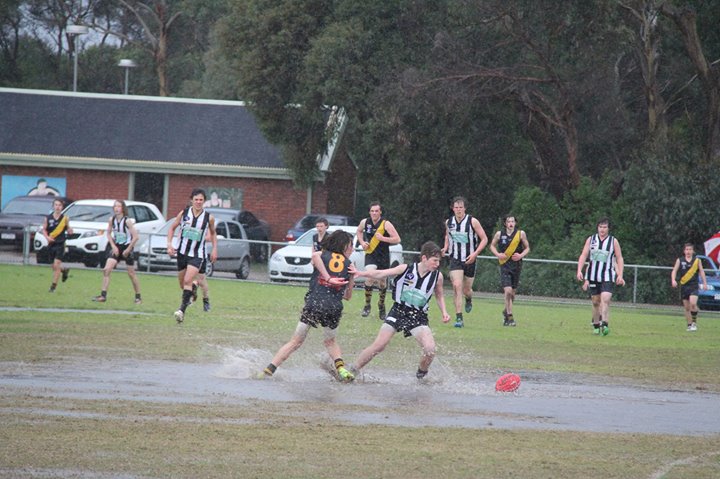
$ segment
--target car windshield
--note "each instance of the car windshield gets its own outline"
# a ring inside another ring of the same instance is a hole
[[[111,216],[113,216],[113,206],[73,204],[64,212],[71,220],[76,221],[99,222],[102,221],[108,221]]]
[[[317,222],[317,218],[318,219],[322,217],[319,215],[309,215],[302,218],[295,224],[294,229],[303,229],[308,230],[306,229],[314,228]]]
[[[295,245],[308,246],[312,245],[313,241],[313,236],[317,233],[317,229],[316,228],[312,228],[312,229],[306,232],[296,240]]]
[[[4,214],[35,215],[43,215],[50,214],[52,211],[53,200],[49,201],[40,199],[35,200],[12,200],[8,203],[3,211]]]
[[[160,233],[167,234],[170,228],[170,225],[173,223],[174,219],[175,218],[172,219],[167,221],[163,227],[158,230],[157,233],[160,234]]]
[[[304,233],[295,241],[294,245],[305,246],[311,246],[313,242],[313,236],[317,233],[317,229],[313,227],[313,228],[309,230]],[[356,243],[356,238],[353,233],[353,247],[358,248],[357,241]],[[331,233],[336,230],[331,228],[327,234]]]
[[[237,217],[238,211],[234,209],[225,209],[215,208],[211,210],[209,208],[208,211],[217,219],[233,220]]]

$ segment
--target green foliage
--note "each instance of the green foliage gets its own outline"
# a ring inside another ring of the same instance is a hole
[[[531,246],[532,256],[546,258],[557,258],[555,247],[566,238],[566,229],[564,213],[560,206],[554,197],[548,193],[535,186],[520,187],[515,193],[512,210],[507,213],[515,214],[518,227],[525,231]]]
[[[653,35],[659,46],[657,78],[668,133],[665,141],[648,134],[646,88],[640,56],[642,25],[627,7],[658,6],[650,2],[488,0],[483,2],[383,0],[242,0],[184,0],[172,4],[172,12],[181,12],[169,34],[168,69],[172,94],[248,101],[266,137],[281,148],[298,186],[309,186],[318,176],[316,157],[325,147],[325,117],[328,106],[343,106],[349,118],[344,147],[359,168],[356,216],[365,216],[369,199],[380,199],[409,249],[428,239],[442,240],[442,220],[447,217],[452,196],[467,196],[471,212],[492,235],[501,215],[512,210],[529,236],[534,257],[575,259],[599,217],[608,215],[628,262],[669,264],[685,240],[699,244],[719,227],[710,206],[718,199],[717,158],[706,165],[698,148],[704,141],[706,100],[676,26],[667,16],[659,15]],[[0,4],[0,85],[69,90],[73,68],[59,40],[69,12],[57,3],[5,1]],[[105,1],[82,13],[127,34],[134,44],[89,46],[79,54],[81,91],[122,92],[124,71],[115,65],[119,58],[133,58],[140,66],[131,71],[130,93],[151,94],[157,91],[155,59],[146,51],[137,19]],[[673,3],[692,6],[697,13],[697,25],[707,58],[717,58],[720,48],[719,11],[712,2],[693,0]],[[528,287],[561,291],[550,273],[527,270]],[[570,151],[577,153],[577,166],[583,176],[576,187],[567,187]],[[13,27],[22,24],[17,52],[12,49]],[[645,297],[663,288],[656,287],[634,292]]]
[[[683,244],[688,241],[699,245],[718,230],[717,217],[709,206],[716,202],[720,191],[717,182],[713,180],[715,167],[704,165],[700,159],[701,152],[679,152],[663,157],[647,157],[639,161],[628,170],[623,187],[621,205],[627,216],[625,230],[639,252],[644,252],[643,257],[667,264],[679,255]]]
[[[281,145],[289,168],[293,171],[296,183],[301,186],[309,184],[317,175],[316,157],[321,151],[324,124],[322,115],[323,99],[299,83],[304,67],[304,57],[311,46],[311,40],[324,26],[325,18],[331,11],[332,2],[325,0],[289,0],[272,3],[250,0],[234,5],[218,31],[220,51],[227,58],[237,80],[237,87],[240,98],[249,102],[263,131],[271,142]]]
[[[68,84],[66,78],[70,78],[70,86],[72,81],[72,66],[67,64],[67,60],[63,63],[58,63],[58,59],[44,42],[24,36],[18,46],[19,52],[17,59],[10,59],[5,56],[0,57],[0,85],[10,87],[45,89],[59,89]],[[64,75],[69,72],[69,77]]]
[[[80,54],[78,58],[78,91],[88,91],[91,84],[93,91],[100,93],[109,93],[118,94],[124,92],[124,77],[125,69],[116,66],[120,58],[118,49],[110,46],[91,46]],[[134,79],[136,72],[132,71],[129,75]]]

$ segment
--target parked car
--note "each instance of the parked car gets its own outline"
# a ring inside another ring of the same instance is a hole
[[[10,200],[0,214],[0,244],[12,244],[18,249],[22,249],[23,245],[23,240],[26,228],[31,226],[31,243],[35,232],[40,230],[44,222],[45,217],[53,211],[52,205],[55,199],[61,199],[67,205],[73,201],[67,198],[49,195],[41,196],[19,196]]]
[[[109,220],[113,215],[114,199],[94,199],[92,200],[78,200],[66,207],[62,212],[70,217],[70,226],[73,230],[73,234],[68,236],[66,243],[67,248],[65,258],[66,262],[81,262],[88,267],[104,267],[105,263],[110,251],[109,243],[106,234]],[[140,235],[156,232],[165,222],[165,218],[154,204],[136,201],[126,200],[129,217],[135,219],[135,228]],[[35,235],[34,244],[38,263],[48,263],[47,240],[43,235]]]
[[[268,241],[271,235],[270,225],[265,221],[258,218],[250,211],[224,208],[209,207],[205,209],[211,213],[215,218],[236,221],[242,225],[247,235],[247,239],[261,241]],[[252,258],[257,262],[266,262],[268,249],[267,244],[255,243],[250,243],[250,249]]]
[[[235,221],[216,218],[216,232],[218,236],[218,254],[216,262],[207,264],[206,275],[212,276],[215,271],[221,271],[234,272],[237,279],[247,279],[250,272],[250,243],[241,240],[247,240],[247,235],[242,225]],[[177,270],[177,256],[169,256],[167,250],[167,234],[174,219],[170,219],[156,234],[150,235],[139,242],[137,249],[138,255],[138,268],[144,271]],[[172,243],[176,248],[179,244],[177,230]],[[208,255],[212,250],[212,245],[208,243]]]
[[[712,259],[703,255],[698,255],[702,262],[703,268],[705,272],[708,288],[706,289],[700,289],[698,292],[698,308],[705,310],[720,310],[720,271]]]
[[[296,223],[287,233],[285,239],[287,241],[293,241],[298,239],[303,233],[316,226],[317,220],[321,218],[326,218],[330,226],[336,225],[341,226],[347,225],[350,226],[357,226],[358,222],[353,218],[348,216],[332,214],[319,214],[315,213],[306,215],[299,219]]]
[[[306,232],[296,241],[276,251],[272,256],[270,261],[269,276],[271,281],[309,281],[313,271],[313,267],[311,263],[311,249],[313,236],[318,232],[315,227]],[[329,226],[328,234],[338,229],[345,231],[353,235],[353,245],[354,251],[350,258],[358,270],[364,270],[365,253],[360,246],[355,235],[357,226]],[[390,245],[391,267],[404,262],[401,244]],[[363,282],[365,278],[358,278],[359,282]]]

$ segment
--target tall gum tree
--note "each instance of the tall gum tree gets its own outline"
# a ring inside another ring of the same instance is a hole
[[[664,2],[661,7],[661,12],[674,22],[681,34],[687,54],[695,69],[706,99],[705,144],[704,143],[705,161],[708,163],[717,161],[720,157],[720,60],[711,62],[706,56],[697,26],[697,11],[690,5],[686,4],[679,7],[673,5],[669,2]]]

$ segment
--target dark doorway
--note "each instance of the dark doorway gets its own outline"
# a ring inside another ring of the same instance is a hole
[[[163,208],[164,178],[164,174],[146,173],[135,173],[134,188],[134,199],[137,201],[149,202],[157,206],[162,212]]]

